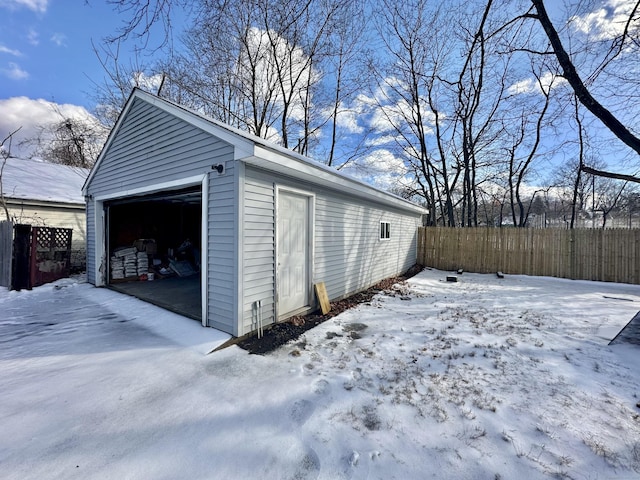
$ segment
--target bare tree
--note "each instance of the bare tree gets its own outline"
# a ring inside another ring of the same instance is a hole
[[[551,102],[551,93],[553,86],[553,79],[546,85],[541,74],[533,67],[532,72],[536,79],[536,92],[542,94],[544,101],[539,111],[535,112],[535,106],[531,103],[525,103],[522,107],[513,142],[508,149],[509,167],[509,174],[508,178],[511,203],[512,222],[514,226],[523,227],[527,226],[527,220],[531,203],[535,197],[535,193],[530,196],[529,208],[523,200],[522,190],[526,178],[529,173],[533,162],[536,158],[541,144],[544,126]],[[504,125],[506,131],[512,130],[512,126]]]
[[[343,104],[350,99],[355,90],[350,87],[354,82],[348,82],[348,66],[355,61],[355,57],[359,51],[358,42],[362,35],[363,23],[359,29],[355,22],[339,21],[334,31],[330,33],[329,45],[333,46],[327,64],[333,71],[333,77],[335,81],[335,87],[333,91],[329,121],[331,130],[329,153],[326,161],[329,166],[333,165],[336,154],[336,146],[338,138],[339,118]],[[352,14],[352,18],[364,18],[360,11],[351,12],[347,10],[344,15]]]
[[[217,119],[306,154],[326,150],[325,162],[335,166],[359,166],[353,161],[377,150],[380,160],[389,152],[416,178],[412,185],[398,185],[396,190],[412,196],[419,191],[431,211],[430,223],[467,226],[503,222],[503,212],[509,211],[513,225],[526,226],[529,213],[537,200],[530,187],[537,182],[536,192],[543,191],[536,176],[545,157],[559,151],[578,160],[570,182],[573,188],[571,227],[579,213],[579,187],[590,174],[640,182],[634,175],[613,173],[596,164],[585,165],[584,138],[591,125],[580,117],[576,103],[570,118],[568,98],[552,104],[551,89],[564,78],[582,104],[637,153],[638,136],[622,111],[607,110],[596,98],[608,99],[604,79],[626,86],[625,95],[633,96],[630,86],[639,84],[621,65],[631,52],[640,52],[638,29],[640,1],[634,2],[616,36],[601,41],[597,48],[607,47],[598,61],[593,39],[576,35],[577,16],[567,15],[568,23],[556,31],[542,0],[532,0],[523,16],[514,2],[497,6],[496,1],[435,3],[424,0],[408,0],[401,3],[384,0],[364,8],[361,2],[339,2],[335,0],[173,0],[122,0],[110,2],[130,19],[102,53],[105,64],[117,64],[119,40],[148,37],[154,23],[170,37],[172,8],[193,8],[199,13],[184,40],[185,52],[152,69],[136,65],[111,67],[108,79],[112,87],[111,112],[119,112],[133,84],[166,78],[162,94]],[[353,65],[363,54],[365,37],[375,54],[369,63],[374,83],[371,93],[377,107],[365,113],[358,95],[364,93]],[[527,74],[543,94],[525,101],[512,89]],[[373,8],[379,45],[364,34],[363,12]],[[570,146],[564,141],[561,125],[570,125],[579,140]],[[377,116],[392,128],[380,129],[366,114]],[[347,118],[354,118],[350,128],[341,128]],[[144,70],[147,77],[130,80]],[[535,65],[532,71],[525,71],[526,64]],[[581,61],[591,60],[591,70]]]
[[[574,228],[576,216],[576,211],[578,204],[578,200],[580,193],[580,189],[582,177],[582,173],[584,168],[585,144],[582,121],[578,106],[577,98],[574,102],[574,117],[577,125],[579,146],[578,157],[578,163],[575,175],[575,179],[573,187],[573,193],[571,205],[572,205],[570,227],[572,229]]]
[[[442,206],[442,196],[438,181],[449,182],[448,175],[438,177],[434,158],[428,146],[428,136],[434,123],[433,114],[427,101],[428,93],[433,86],[440,63],[429,57],[428,43],[434,40],[432,54],[437,55],[442,51],[437,45],[435,31],[440,15],[437,10],[431,10],[426,1],[420,0],[400,3],[384,0],[376,14],[378,31],[390,58],[387,62],[377,62],[377,58],[369,62],[375,80],[373,95],[378,110],[388,125],[388,130],[400,155],[406,158],[410,168],[415,174],[417,183],[430,211],[429,223],[435,225]],[[450,188],[445,191],[450,195]]]
[[[414,173],[432,212],[431,224],[471,226],[478,224],[479,186],[494,176],[494,167],[499,158],[498,147],[506,133],[500,120],[509,110],[505,105],[512,67],[509,57],[501,54],[504,44],[510,41],[504,33],[502,12],[494,12],[492,0],[481,5],[441,4],[434,6],[429,2],[417,0],[410,2],[385,2],[378,16],[378,31],[391,58],[386,62],[370,62],[376,81],[374,96],[391,130],[388,134],[396,141],[398,154],[404,157]]]
[[[11,219],[6,203],[4,194],[2,178],[5,166],[8,159],[12,157],[11,152],[13,137],[22,127],[20,127],[15,130],[9,133],[7,136],[3,138],[0,144],[0,203],[2,207],[6,218],[9,222]]]
[[[357,58],[359,17],[362,13],[361,2],[341,2],[337,0],[240,0],[234,3],[223,0],[203,0],[196,20],[183,38],[185,50],[165,64],[162,69],[168,75],[163,95],[200,111],[212,117],[307,155],[311,153],[319,137],[335,139],[344,104],[356,89],[351,85],[355,77],[350,74],[351,63]],[[337,165],[335,148],[329,147],[328,163]],[[335,127],[330,134],[320,133],[328,125]]]
[[[482,11],[476,29],[469,29],[467,25],[474,25],[476,14],[459,22],[459,30],[465,34],[462,39],[466,52],[463,65],[454,86],[456,93],[456,126],[460,131],[461,141],[458,142],[460,153],[459,168],[463,171],[461,221],[461,226],[478,226],[478,176],[482,161],[481,156],[486,159],[490,156],[487,150],[502,132],[496,131],[497,119],[506,88],[505,81],[508,68],[504,68],[506,62],[490,63],[491,47],[491,38],[497,35],[500,30],[500,25],[497,31],[492,30],[489,18],[493,5],[493,0],[487,0]]]
[[[104,76],[101,81],[94,80],[94,90],[93,97],[96,107],[93,113],[103,125],[112,126],[114,125],[133,88],[137,87],[158,94],[163,78],[163,72],[160,67],[149,65],[140,60],[140,56],[136,54],[125,64],[121,59],[121,42],[114,40],[113,42],[99,45],[93,45],[94,53],[101,64]]]
[[[173,23],[172,18],[176,9],[190,9],[196,1],[192,0],[106,0],[107,4],[112,5],[116,11],[122,15],[125,19],[122,26],[112,35],[105,39],[110,43],[118,43],[132,37],[142,42],[142,48],[148,48],[152,30],[159,24],[162,31],[161,39],[155,48],[160,48],[173,41]]]
[[[629,228],[638,227],[638,216],[640,213],[640,194],[637,188],[633,189],[633,185],[630,186],[630,191],[625,191],[618,203],[620,210],[625,216],[626,226]]]
[[[266,1],[258,4],[248,0],[241,0],[232,4],[223,0],[205,0],[201,8],[201,14],[185,36],[186,53],[180,56],[174,66],[168,65],[169,85],[168,95],[180,95],[181,102],[223,121],[261,137],[276,141],[283,138],[288,145],[288,132],[280,128],[287,125],[288,109],[292,108],[291,101],[300,98],[297,83],[301,76],[308,75],[309,61],[299,45],[292,44],[276,31],[269,32],[264,24],[269,6]],[[288,68],[294,77],[286,86],[284,79]],[[293,60],[291,55],[299,55]]]
[[[91,168],[96,161],[107,135],[107,129],[97,121],[90,119],[82,119],[66,116],[56,107],[56,112],[60,119],[56,122],[39,126],[36,136],[23,140],[20,144],[35,147],[30,156],[52,163],[67,165],[82,168]]]
[[[610,215],[613,212],[619,207],[619,203],[628,185],[628,182],[617,182],[610,179],[605,179],[600,181],[599,190],[595,197],[596,203],[592,213],[600,212],[602,216],[601,229],[606,228]]]

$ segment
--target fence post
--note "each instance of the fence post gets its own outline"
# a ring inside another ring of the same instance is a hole
[[[11,285],[12,256],[13,248],[13,223],[9,221],[2,221],[0,224],[0,286],[9,288]]]
[[[10,287],[12,290],[31,289],[29,281],[29,263],[30,253],[31,231],[31,225],[17,224],[14,228],[13,257],[12,262],[12,274],[11,278],[12,282]]]

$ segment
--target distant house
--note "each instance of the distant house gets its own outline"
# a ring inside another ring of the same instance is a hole
[[[11,219],[14,223],[63,228],[72,228],[72,266],[80,267],[85,265],[86,219],[85,210],[86,206],[82,192],[83,184],[90,170],[31,160],[8,158],[2,173],[2,192]],[[6,220],[6,212],[0,208],[0,220]]]
[[[134,89],[83,188],[87,203],[87,279],[97,286],[111,286],[200,320],[205,325],[239,336],[317,307],[314,285],[323,281],[330,300],[345,297],[413,267],[417,258],[417,232],[426,209],[349,177],[322,164],[140,90]],[[147,265],[154,281],[139,282],[148,278]]]

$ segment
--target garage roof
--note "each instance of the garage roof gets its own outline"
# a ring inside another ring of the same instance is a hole
[[[374,187],[326,165],[261,138],[217,121],[192,110],[136,88],[135,87],[108,138],[102,151],[83,187],[85,192],[100,164],[124,118],[136,99],[141,99],[193,125],[234,146],[234,159],[239,161],[317,184],[329,185],[354,195],[425,215],[428,210],[407,200]]]

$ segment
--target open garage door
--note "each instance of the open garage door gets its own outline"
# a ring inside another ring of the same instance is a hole
[[[202,200],[201,186],[140,196],[110,200],[104,204],[106,219],[106,249],[108,261],[108,285],[115,290],[128,294],[191,318],[202,321],[201,268],[201,256]]]

